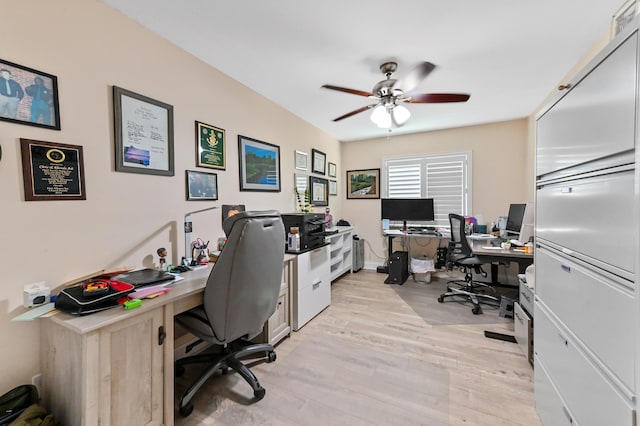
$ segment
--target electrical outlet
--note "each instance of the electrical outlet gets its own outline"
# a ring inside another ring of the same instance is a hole
[[[41,396],[42,394],[42,375],[40,372],[32,377],[32,384],[37,387],[38,395]]]

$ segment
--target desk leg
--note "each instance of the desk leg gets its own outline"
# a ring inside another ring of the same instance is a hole
[[[393,240],[393,236],[389,235],[388,238],[388,255],[386,265],[380,266],[379,265],[376,269],[377,273],[381,273],[388,274],[389,272],[388,264],[393,252],[392,248]]]

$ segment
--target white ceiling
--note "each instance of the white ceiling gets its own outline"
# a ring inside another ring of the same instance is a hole
[[[413,115],[402,128],[392,130],[395,135],[522,118],[534,112],[561,79],[609,28],[612,16],[623,0],[472,0],[451,2],[440,0],[333,0],[315,1],[293,0],[250,1],[242,0],[102,0],[146,27],[339,140],[346,141],[387,136],[387,130],[377,128],[369,119],[371,112],[367,111],[335,123],[332,119],[373,102],[367,98],[320,88],[324,83],[370,92],[376,82],[383,78],[378,65],[391,59],[399,64],[395,78],[401,78],[419,62],[428,61],[438,66],[414,91],[421,93],[469,93],[471,97],[467,103],[445,104],[405,104]]]

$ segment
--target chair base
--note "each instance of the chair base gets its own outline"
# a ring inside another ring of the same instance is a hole
[[[257,378],[249,368],[239,360],[262,352],[264,352],[268,362],[272,362],[276,360],[276,354],[273,345],[264,343],[256,344],[243,340],[238,340],[223,348],[222,353],[195,355],[179,359],[175,363],[175,375],[178,377],[185,373],[185,364],[204,363],[210,364],[208,367],[184,393],[180,400],[178,408],[181,416],[186,417],[191,414],[193,407],[192,400],[199,390],[218,369],[224,373],[230,368],[239,374],[252,388],[254,392],[254,398],[256,402],[262,399],[265,395],[266,391],[260,384]]]
[[[493,290],[493,288],[486,284],[482,283],[478,283],[471,281],[465,281],[462,283],[455,283],[461,286],[458,288],[453,288],[447,285],[447,291],[438,297],[438,302],[443,303],[446,298],[452,298],[462,296],[472,302],[472,313],[475,315],[482,314],[482,309],[479,302],[486,302],[490,301],[495,302],[499,302],[499,299],[491,295],[478,292],[478,287],[481,287],[483,290],[488,289]]]

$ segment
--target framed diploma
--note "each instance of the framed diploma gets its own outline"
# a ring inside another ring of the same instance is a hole
[[[120,172],[139,173],[170,176],[174,174],[173,106],[121,88],[113,86],[114,106],[115,141],[115,170]]]
[[[84,179],[83,153],[82,146],[71,145],[26,139],[20,139],[22,160],[25,201],[61,200],[86,200],[86,191]]]

